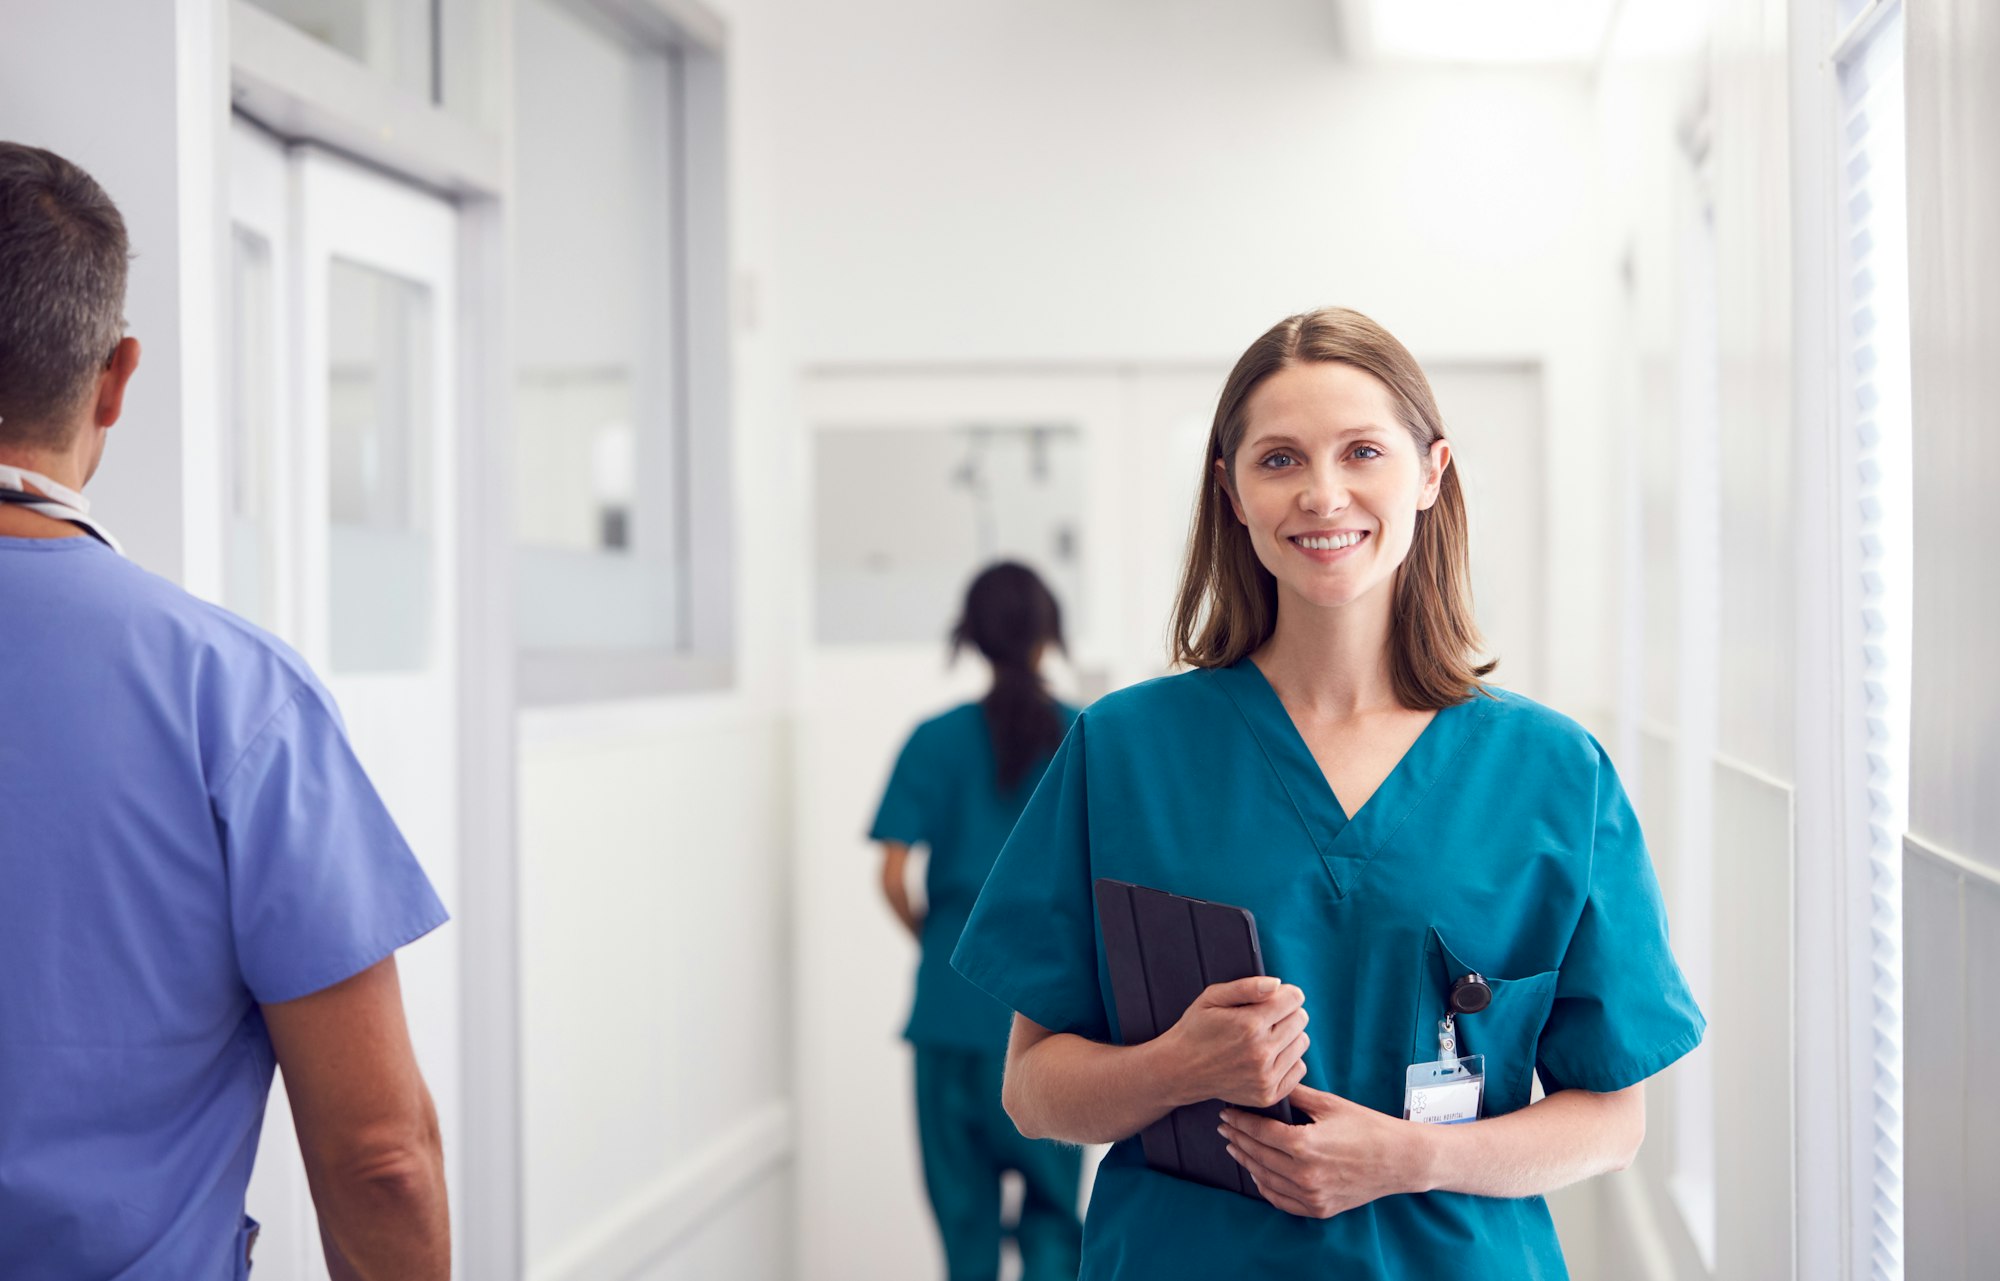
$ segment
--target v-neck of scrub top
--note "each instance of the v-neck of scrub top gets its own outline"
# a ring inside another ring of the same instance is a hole
[[[1363,869],[1388,843],[1414,811],[1431,795],[1469,739],[1488,702],[1479,696],[1439,710],[1353,817],[1347,815],[1332,785],[1279,696],[1256,664],[1246,656],[1230,667],[1209,669],[1239,710],[1285,790],[1333,880],[1336,894],[1343,897],[1352,890]]]

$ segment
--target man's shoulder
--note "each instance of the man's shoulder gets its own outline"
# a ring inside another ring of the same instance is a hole
[[[317,689],[318,682],[309,665],[291,646],[267,630],[216,603],[200,598],[172,581],[128,561],[116,561],[114,586],[126,624],[141,630],[155,630],[161,640],[173,642],[191,660],[223,663],[225,672],[247,676],[254,671]]]
[[[31,664],[69,668],[79,680],[84,672],[122,692],[135,711],[144,706],[143,723],[194,735],[211,770],[231,759],[278,711],[304,697],[332,709],[331,700],[307,663],[288,644],[257,625],[132,562],[107,553],[83,555],[64,565],[60,579],[45,577],[35,584],[19,584],[40,598],[31,607],[60,625],[62,642],[24,655]]]

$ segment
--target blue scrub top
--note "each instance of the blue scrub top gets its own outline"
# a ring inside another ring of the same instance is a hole
[[[244,1201],[275,1061],[258,1005],[305,996],[365,970],[448,917],[349,747],[332,703],[301,660],[268,635],[131,564],[91,537],[0,540],[0,930],[0,1276],[12,1281],[219,1281],[242,1276]]]
[[[1248,908],[1257,920],[1267,970],[1304,989],[1312,1026],[1305,1083],[1400,1118],[1407,1066],[1437,1058],[1437,1029],[1453,978],[1477,969],[1494,991],[1488,1010],[1458,1019],[1461,1053],[1486,1055],[1488,1116],[1525,1107],[1536,1071],[1547,1089],[1617,1090],[1643,1081],[1698,1045],[1705,1025],[1669,949],[1663,904],[1635,817],[1603,748],[1570,719],[1501,689],[1438,712],[1403,761],[1350,821],[1260,669],[1246,659],[1231,668],[1193,671],[1120,691],[1091,706],[1076,722],[988,879],[953,961],[962,974],[1039,1025],[1108,1043],[1115,1018],[1093,907],[1092,880],[1104,876]],[[1115,1145],[1098,1174],[1086,1224],[1084,1276],[1093,1280],[1260,1275],[1533,1278],[1567,1275],[1543,1198],[1501,1199],[1450,1193],[1389,1196],[1326,1221],[1295,1217],[1264,1203],[1148,1170],[1136,1137]]]
[[[997,781],[997,767],[984,711],[979,704],[965,704],[919,724],[900,753],[869,834],[876,841],[928,846],[927,909],[921,932],[921,954],[912,1009],[904,1034],[912,1044],[1004,1054],[1011,1025],[1011,1011],[951,970],[950,957],[989,871],[1043,773],[1047,760],[1034,763],[1016,786],[1003,792]],[[1074,721],[1078,710],[1059,703],[1054,706],[1066,727]]]

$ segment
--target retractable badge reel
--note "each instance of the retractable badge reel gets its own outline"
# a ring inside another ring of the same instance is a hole
[[[1473,971],[1453,981],[1447,1001],[1447,1012],[1438,1025],[1438,1060],[1410,1065],[1406,1073],[1405,1119],[1424,1123],[1447,1124],[1478,1120],[1483,1112],[1484,1055],[1458,1055],[1457,1018],[1483,1012],[1491,1002],[1491,988],[1481,975]]]

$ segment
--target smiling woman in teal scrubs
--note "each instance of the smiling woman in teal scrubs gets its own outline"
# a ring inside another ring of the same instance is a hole
[[[1116,1144],[1097,1176],[1085,1228],[1085,1278],[1360,1277],[1509,1279],[1566,1275],[1543,1192],[1629,1164],[1644,1135],[1643,1081],[1698,1045],[1704,1024],[1671,954],[1659,890],[1632,809],[1601,746],[1568,718],[1486,683],[1469,597],[1464,504],[1434,399],[1421,369],[1396,339],[1357,312],[1331,309],[1286,319],[1251,346],[1226,382],[1215,418],[1174,632],[1177,659],[1192,670],[1112,694],[1079,716],[989,877],[953,959],[958,971],[1016,1012],[1005,1081],[1006,1109],[1026,1135]],[[1244,907],[1256,916],[1269,980],[1213,986],[1158,1040],[1119,1047],[1091,889],[1100,876]],[[1174,1107],[1211,1098],[1254,1107],[1288,1097],[1303,1123],[1292,1127],[1232,1108],[1222,1114],[1230,1152],[1253,1176],[1262,1201],[1149,1170],[1135,1134]],[[1485,1056],[1484,1119],[1430,1126],[1403,1119],[1406,1069],[1435,1059],[1453,981],[1483,975],[1491,1005],[1456,1019],[1457,1053]],[[1547,1097],[1529,1104],[1536,1073]]]
[[[922,945],[914,1002],[905,1035],[915,1049],[916,1101],[926,1186],[944,1246],[950,1281],[996,1281],[1000,1268],[1002,1172],[1019,1171],[1025,1188],[1016,1235],[1027,1281],[1073,1281],[1077,1273],[1081,1231],[1078,1215],[1081,1158],[1077,1148],[1023,1138],[999,1106],[1010,1011],[951,971],[949,959],[987,874],[1076,712],[1048,695],[1037,671],[1043,653],[1063,644],[1059,605],[1042,580],[1022,564],[1002,562],[983,570],[970,585],[952,648],[975,647],[993,668],[994,683],[983,701],[960,706],[920,724],[901,751],[869,835],[884,846],[882,886],[892,908]],[[928,845],[927,909],[920,917],[904,890],[909,847]]]

